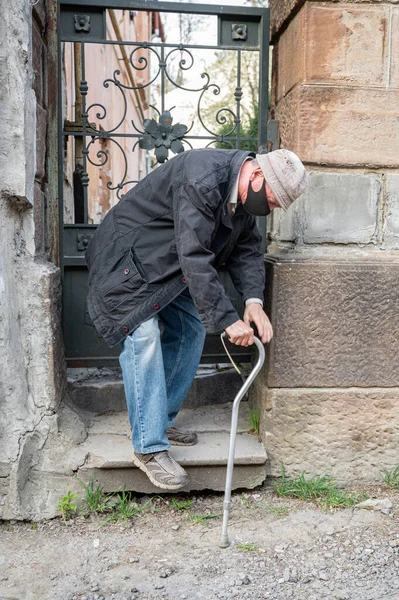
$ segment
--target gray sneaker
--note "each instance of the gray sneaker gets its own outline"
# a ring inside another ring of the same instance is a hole
[[[197,434],[194,432],[181,430],[175,427],[170,427],[166,429],[166,434],[171,445],[184,446],[191,446],[197,444]]]
[[[144,472],[155,486],[167,490],[177,490],[186,486],[188,482],[188,476],[185,470],[169,455],[168,451],[154,452],[156,453],[145,454],[133,453],[133,463]]]

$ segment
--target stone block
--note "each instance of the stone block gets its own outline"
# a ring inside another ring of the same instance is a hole
[[[286,24],[304,4],[304,0],[269,0],[270,14],[270,29],[272,42],[274,42],[283,24]]]
[[[278,43],[278,50],[277,54],[272,54],[276,64],[275,73],[277,75],[275,83],[277,88],[277,98],[279,99],[283,96],[298,83],[304,80],[305,47],[305,10],[301,10],[290,23],[288,27],[282,34]]]
[[[107,490],[124,489],[146,493],[158,493],[162,491],[153,486],[142,472],[134,466],[132,459],[132,449],[131,442],[126,436],[97,434],[89,434],[88,439],[80,446],[81,456],[87,458],[79,470],[79,477],[87,481],[93,475]],[[190,480],[184,491],[204,489],[223,490],[225,486],[226,470],[230,435],[225,431],[200,432],[196,446],[184,447],[173,446],[170,450],[171,455],[187,470]],[[242,433],[236,436],[235,463],[233,481],[233,489],[242,488],[253,488],[265,481],[267,456],[264,448],[255,436]]]
[[[295,15],[301,7],[305,4],[305,0],[269,0],[270,14],[270,28],[272,41],[274,44],[278,36],[278,35]],[[370,0],[355,0],[356,4],[362,6],[371,4]],[[387,4],[386,0],[373,0],[372,5]],[[329,0],[323,3],[324,6],[335,4],[335,0]],[[390,0],[388,4],[395,5],[399,4],[399,0]]]
[[[297,237],[297,212],[302,200],[299,203],[297,202],[291,205],[287,211],[273,211],[270,216],[268,222],[268,233],[272,240],[284,242],[293,242]]]
[[[365,258],[357,257],[357,251],[337,252],[337,257],[323,260],[287,252],[279,264],[268,265],[267,282],[267,294],[271,296],[272,313],[271,318],[274,330],[274,337],[269,347],[269,369],[266,383],[270,387],[385,387],[396,386],[399,380],[399,364],[397,360],[399,353],[399,257],[376,251]]]
[[[126,401],[123,383],[121,379],[111,378],[99,378],[94,377],[81,380],[69,378],[68,385],[68,392],[75,406],[82,410],[91,411],[100,413],[108,411],[126,411]],[[196,377],[184,403],[184,407],[191,409],[212,404],[222,404],[233,401],[235,396],[242,385],[241,377],[232,369],[229,370]]]
[[[346,4],[340,5],[306,3],[306,11],[300,11],[306,14],[306,46],[305,50],[306,70],[306,81],[321,83],[329,82],[347,85],[366,85],[383,86],[387,85],[388,61],[388,44],[389,8],[385,6],[364,5],[360,7]],[[298,54],[301,50],[301,46],[292,46]],[[300,18],[298,14],[289,28]],[[284,31],[280,39],[279,44],[286,34]]]
[[[276,116],[280,121],[280,127],[282,146],[293,150],[306,162],[320,164],[354,166],[399,167],[399,124],[396,108],[399,102],[399,91],[393,90],[332,87],[321,85],[302,85],[294,88],[276,106]]]
[[[394,88],[399,88],[399,62],[398,58],[399,54],[399,7],[392,8],[391,38],[391,50],[390,54],[391,64],[390,86]]]
[[[376,236],[378,208],[381,190],[381,183],[379,177],[375,175],[313,172],[309,178],[309,185],[299,207],[304,243],[321,243],[325,242],[342,243],[370,243]]]
[[[265,442],[270,462],[271,474],[278,477],[281,473],[281,461],[290,477],[304,472],[311,475],[329,475],[344,483],[362,482],[381,483],[381,471],[385,468],[390,469],[397,466],[399,451],[399,389],[299,389],[293,390],[287,389],[269,390],[267,397],[267,409],[264,413]]]
[[[386,222],[384,236],[384,244],[389,248],[399,249],[399,174],[388,174],[386,177],[386,194],[387,198],[386,215]]]
[[[102,486],[105,492],[112,492],[123,489],[144,494],[171,494],[168,491],[155,487],[143,472],[137,469],[98,469],[85,467],[79,470],[79,478],[88,483],[92,478]],[[189,484],[181,491],[186,492],[202,490],[225,491],[226,466],[201,466],[193,467],[189,466],[185,468],[189,478]],[[252,489],[263,484],[266,478],[266,465],[235,465],[232,480],[232,490]],[[56,516],[56,509],[54,504],[54,516]]]

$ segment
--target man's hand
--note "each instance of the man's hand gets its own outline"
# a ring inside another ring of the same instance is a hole
[[[263,310],[262,306],[258,303],[251,303],[246,307],[243,319],[246,324],[254,323],[256,325],[260,339],[264,344],[270,342],[273,336],[273,329],[269,319]]]
[[[252,328],[242,320],[239,320],[234,323],[225,329],[226,332],[229,337],[229,341],[233,344],[246,347],[254,343],[254,332]]]

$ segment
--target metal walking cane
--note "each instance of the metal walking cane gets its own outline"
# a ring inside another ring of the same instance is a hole
[[[260,340],[255,335],[254,341],[258,349],[258,359],[255,366],[234,399],[232,412],[230,438],[228,459],[225,488],[223,521],[220,545],[221,548],[227,548],[230,544],[227,531],[231,500],[231,492],[234,461],[236,436],[238,419],[239,406],[242,399],[254,380],[263,365],[265,357],[265,352],[264,347]],[[223,340],[224,332],[222,335],[222,342],[229,357],[238,372],[239,372],[226,347]]]

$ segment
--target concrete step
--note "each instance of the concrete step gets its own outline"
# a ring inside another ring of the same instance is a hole
[[[79,448],[82,457],[81,466],[78,471],[78,477],[85,481],[89,481],[93,477],[101,483],[106,491],[126,490],[144,493],[159,493],[163,491],[154,486],[140,470],[135,467],[132,460],[132,444],[128,436],[129,428],[126,412],[114,412],[106,414],[91,415],[87,440]],[[190,447],[172,447],[170,451],[172,455],[188,472],[190,479],[188,486],[181,491],[200,490],[224,490],[228,452],[231,410],[231,403],[227,404],[205,407],[198,409],[183,409],[176,420],[176,425],[197,431],[198,435],[198,444]],[[251,489],[259,485],[265,480],[267,455],[265,449],[256,436],[248,433],[248,408],[245,402],[241,406],[236,444],[235,465],[232,489],[246,488]]]
[[[126,411],[126,403],[124,389],[120,369],[75,369],[68,369],[68,389],[71,400],[79,409],[96,412],[117,411]],[[221,371],[214,367],[201,367],[199,370],[184,404],[185,408],[194,408],[205,405],[220,404],[233,401],[235,396],[242,385],[242,380],[235,370],[230,368]],[[245,374],[250,369],[244,369]]]

